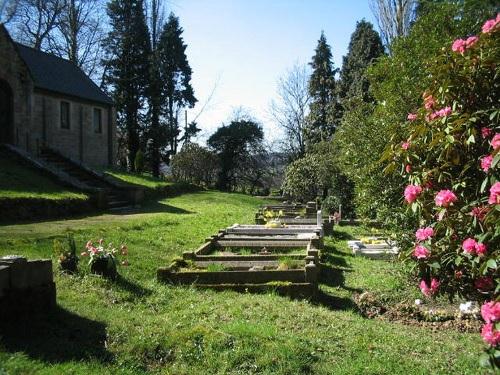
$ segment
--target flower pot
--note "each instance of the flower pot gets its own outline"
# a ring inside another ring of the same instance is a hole
[[[76,272],[77,268],[77,264],[78,260],[77,258],[65,258],[64,260],[60,260],[59,262],[61,270],[66,271],[70,273],[72,273]]]
[[[93,274],[101,275],[111,279],[115,279],[117,274],[116,264],[113,258],[109,257],[99,258],[94,260],[91,264],[90,269]]]

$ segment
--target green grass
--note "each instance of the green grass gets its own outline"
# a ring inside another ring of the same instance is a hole
[[[127,243],[131,267],[119,269],[121,276],[115,284],[88,274],[86,263],[81,261],[79,275],[70,276],[55,272],[59,310],[47,318],[31,318],[12,325],[0,334],[0,369],[12,374],[247,374],[478,374],[477,358],[483,346],[479,335],[429,329],[363,318],[355,309],[352,300],[353,292],[367,290],[386,295],[388,299],[413,298],[414,289],[409,290],[397,264],[351,257],[344,240],[360,232],[359,228],[343,227],[335,233],[338,239],[327,239],[324,253],[325,269],[322,302],[294,301],[271,294],[258,295],[208,291],[160,284],[154,279],[157,267],[167,265],[184,251],[195,250],[207,236],[232,223],[251,223],[256,209],[263,201],[248,196],[213,192],[200,192],[180,196],[145,207],[142,213],[126,215],[101,215],[82,219],[0,227],[0,254],[23,254],[32,258],[51,257],[53,238],[62,238],[71,229],[80,248],[89,239],[103,238],[116,244]]]
[[[35,169],[24,165],[4,151],[0,151],[0,199],[43,199],[54,200],[77,199],[88,199],[87,195],[71,191],[64,187],[55,183],[50,179]]]
[[[146,174],[137,174],[114,170],[106,170],[105,173],[115,178],[123,181],[129,183],[142,186],[151,189],[160,189],[171,185],[174,183],[163,180],[155,178],[150,175]]]

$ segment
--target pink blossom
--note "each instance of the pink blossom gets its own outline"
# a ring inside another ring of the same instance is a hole
[[[456,39],[453,43],[451,48],[453,52],[457,52],[462,54],[465,52],[466,46],[466,41],[462,39]]]
[[[482,127],[481,130],[481,134],[484,139],[489,137],[492,133],[494,131],[490,128],[486,127]]]
[[[490,323],[495,322],[500,320],[500,302],[492,301],[485,303],[481,308],[481,314],[483,318],[486,323]]]
[[[500,148],[500,133],[496,133],[493,138],[491,142],[491,145],[495,151],[496,150],[499,148]]]
[[[496,26],[500,23],[500,18],[498,14],[496,18],[497,19],[491,19],[486,21],[482,27],[482,32],[485,33],[489,33],[494,30]]]
[[[451,107],[450,106],[446,106],[448,107],[445,107],[432,113],[427,119],[432,121],[432,120],[443,117],[448,116],[452,113]]]
[[[417,115],[413,113],[409,113],[407,117],[407,120],[411,121],[415,121],[417,119]]]
[[[493,156],[491,154],[480,159],[481,168],[484,172],[488,172],[488,171],[490,168],[493,160]]]
[[[472,238],[468,238],[462,242],[462,247],[464,251],[465,252],[471,254],[475,254],[477,242]]]
[[[483,276],[475,280],[474,285],[479,291],[488,291],[494,288],[494,284],[492,278],[487,276]]]
[[[486,244],[482,243],[477,243],[475,246],[475,251],[477,254],[478,255],[483,255],[487,253],[487,248]]]
[[[405,169],[406,173],[410,173],[411,171],[411,165],[409,164],[408,163],[405,167]]]
[[[485,206],[480,206],[482,207],[475,207],[471,210],[470,215],[477,218],[478,220],[483,221],[486,215],[489,211],[489,207]]]
[[[410,143],[408,142],[404,142],[401,147],[403,148],[401,149],[408,150],[409,146],[410,148]]]
[[[423,259],[427,258],[430,254],[430,251],[425,247],[421,245],[417,245],[414,250],[413,253],[414,256],[418,259]]]
[[[495,329],[495,327],[493,323],[488,323],[483,326],[481,333],[481,335],[484,341],[490,345],[494,347],[500,344],[500,331]]]
[[[428,297],[433,295],[438,291],[440,284],[441,283],[437,280],[438,279],[432,278],[430,288],[424,280],[421,280],[420,285],[421,292],[426,296]]]
[[[430,286],[431,291],[433,294],[436,293],[440,285],[440,283],[437,279],[433,278],[432,277],[431,284],[431,288]]]
[[[434,235],[434,231],[432,227],[428,227],[424,228],[421,228],[417,230],[415,234],[418,241],[424,241],[430,238]]]
[[[410,203],[414,202],[422,192],[422,187],[418,185],[409,185],[405,188],[404,195],[404,196],[407,202]]]
[[[88,249],[93,246],[92,241],[89,240],[86,245],[86,247],[85,245],[86,249]]]
[[[471,36],[465,41],[466,47],[466,48],[470,48],[480,39],[476,36]]]
[[[435,197],[435,204],[438,206],[443,207],[447,207],[454,202],[458,200],[455,194],[450,190],[440,190]]]
[[[424,105],[427,110],[429,110],[433,108],[435,106],[436,102],[435,98],[431,95],[429,95],[424,98]]]
[[[490,204],[500,204],[500,182],[495,182],[490,189],[490,194],[488,202]]]

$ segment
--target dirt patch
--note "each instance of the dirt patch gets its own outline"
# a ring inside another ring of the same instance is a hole
[[[464,316],[459,313],[456,306],[452,305],[442,305],[432,304],[418,305],[408,302],[403,302],[390,305],[382,302],[372,293],[367,292],[354,295],[354,301],[362,314],[367,318],[395,322],[407,325],[425,327],[435,331],[446,329],[455,330],[461,332],[480,332],[483,323],[478,317],[470,316]]]

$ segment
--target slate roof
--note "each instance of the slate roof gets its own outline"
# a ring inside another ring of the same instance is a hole
[[[26,64],[33,78],[35,87],[88,100],[95,102],[113,105],[112,99],[107,95],[76,65],[69,61],[51,54],[36,50],[18,43],[14,43],[18,51],[20,56]]]

